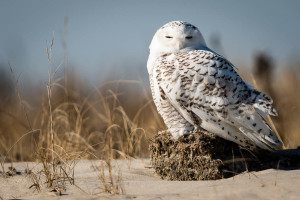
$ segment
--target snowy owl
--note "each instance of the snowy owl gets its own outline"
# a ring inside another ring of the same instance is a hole
[[[270,151],[274,151],[282,148],[282,144],[262,116],[272,115],[277,117],[277,112],[272,106],[272,99],[267,95],[255,89],[249,84],[242,80],[235,70],[235,67],[227,60],[207,47],[203,37],[198,28],[193,25],[186,22],[178,21],[173,21],[161,27],[155,34],[150,45],[150,54],[148,60],[147,67],[150,78],[151,89],[154,101],[158,111],[168,128],[168,130],[174,138],[184,135],[196,130],[205,130],[214,133],[220,137],[234,142],[250,150],[255,150],[257,146]]]

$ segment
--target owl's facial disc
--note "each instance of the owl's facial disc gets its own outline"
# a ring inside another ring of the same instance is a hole
[[[206,48],[206,44],[202,35],[200,31],[194,26],[186,22],[178,21],[175,21],[168,23],[159,29],[155,34],[150,45],[150,54],[148,59],[147,66],[149,73],[151,73],[151,70],[155,61],[158,57],[168,53],[175,53],[181,51],[187,51],[195,49],[201,49]]]
[[[188,47],[193,46],[198,36],[199,31],[195,28],[192,28],[191,26],[183,25],[185,26],[170,27],[166,27],[160,30],[158,34],[158,42],[164,47],[170,50],[171,51],[178,51],[184,48]]]
[[[206,46],[205,42],[199,30],[194,26],[186,22],[176,21],[167,24],[160,28],[155,35],[150,46],[150,50],[153,51],[158,51],[166,53],[173,53],[181,50],[186,48],[195,49],[200,46]]]

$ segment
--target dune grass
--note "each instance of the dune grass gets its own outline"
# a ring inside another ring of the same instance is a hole
[[[29,170],[32,181],[30,188],[35,188],[38,192],[45,186],[49,188],[59,196],[66,188],[66,184],[75,184],[74,169],[77,159],[101,159],[105,161],[100,165],[94,165],[94,169],[98,172],[99,181],[103,184],[103,192],[115,194],[124,193],[124,189],[122,185],[122,178],[120,170],[114,168],[111,164],[112,160],[117,158],[124,159],[130,159],[134,157],[148,157],[148,141],[162,125],[148,92],[141,87],[142,83],[134,80],[125,80],[113,81],[94,87],[80,83],[80,78],[66,73],[61,74],[63,62],[52,70],[52,53],[54,42],[54,36],[47,47],[48,67],[48,80],[42,90],[36,89],[31,90],[31,94],[22,94],[18,87],[19,79],[14,73],[13,66],[9,65],[12,83],[15,89],[14,93],[1,95],[0,116],[0,153],[2,173],[3,177],[7,177],[4,168],[4,162],[23,161],[34,161],[42,164],[42,170]],[[128,101],[127,105],[123,105],[122,98],[124,90],[134,87],[140,92],[138,96]],[[130,104],[137,107],[129,111],[125,109]],[[108,176],[103,172],[108,169]]]

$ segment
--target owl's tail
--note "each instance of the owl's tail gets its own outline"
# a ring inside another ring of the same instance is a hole
[[[251,140],[258,146],[263,149],[265,149],[271,151],[275,151],[281,149],[282,149],[282,144],[278,139],[273,131],[267,123],[262,117],[260,114],[255,111],[251,111],[253,112],[246,112],[242,115],[235,117],[232,119],[237,125],[239,129],[245,136]]]

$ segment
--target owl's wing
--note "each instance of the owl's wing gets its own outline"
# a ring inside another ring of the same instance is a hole
[[[272,99],[265,94],[253,88],[243,81],[234,69],[233,65],[223,58],[209,51],[197,50],[187,52],[183,52],[174,54],[167,54],[157,59],[153,70],[153,74],[157,79],[161,92],[161,96],[168,99],[169,101],[185,119],[196,126],[197,125],[224,138],[235,142],[249,149],[253,149],[256,145],[264,149],[275,150],[281,148],[281,143],[276,137],[274,133],[262,117],[261,115],[278,115],[272,105]],[[198,125],[194,121],[200,121]]]

